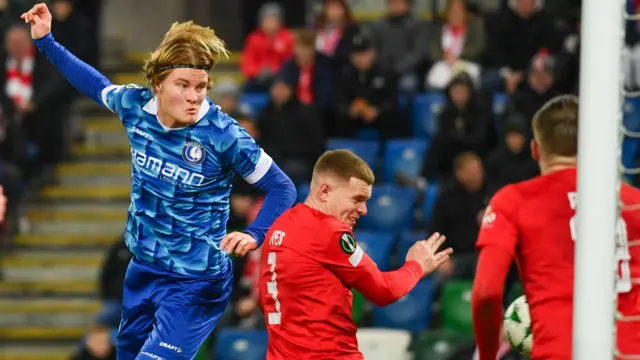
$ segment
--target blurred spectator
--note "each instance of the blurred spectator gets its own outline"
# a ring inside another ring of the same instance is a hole
[[[91,53],[91,26],[82,14],[78,13],[74,8],[74,3],[70,0],[51,0],[51,12],[53,17],[52,26],[52,31],[55,35],[56,40],[80,59],[86,62],[90,61]]]
[[[451,165],[454,158],[463,152],[470,151],[475,152],[484,157],[489,152],[489,146],[486,135],[491,131],[490,111],[484,106],[475,90],[471,78],[465,73],[460,73],[454,77],[446,90],[447,102],[438,119],[438,129],[430,149],[425,159],[425,164],[423,168],[423,174],[426,179],[439,179],[445,181],[451,177]]]
[[[17,222],[19,218],[19,207],[22,195],[26,187],[27,176],[29,164],[28,151],[28,144],[25,133],[19,121],[6,116],[0,110],[0,185],[3,185],[5,189],[5,194],[9,199],[9,205],[7,211],[7,218],[2,227],[6,235],[10,235],[17,230]],[[0,239],[0,246],[3,244]]]
[[[468,13],[464,0],[448,0],[447,5],[447,15],[446,22],[439,27],[430,37],[431,39],[428,45],[428,60],[434,64],[427,76],[427,88],[444,89],[456,72],[466,71],[477,84],[481,69],[479,64],[485,47],[485,35],[483,23]]]
[[[336,86],[336,103],[338,114],[334,127],[338,136],[351,137],[356,135],[357,130],[364,129],[374,129],[379,130],[383,137],[389,138],[404,135],[402,130],[408,127],[398,115],[398,103],[397,78],[394,73],[384,70],[376,61],[376,53],[370,40],[363,35],[359,34],[354,37],[351,45],[350,64],[342,69],[341,74]]]
[[[401,91],[410,92],[416,91],[419,85],[418,76],[419,70],[426,58],[425,49],[427,43],[426,30],[421,21],[411,13],[412,0],[387,0],[388,6],[387,16],[373,25],[372,32],[375,49],[378,54],[381,65],[386,70],[395,72],[400,78],[399,86]]]
[[[442,190],[434,206],[431,219],[428,228],[428,232],[438,232],[442,234],[446,234],[448,246],[452,247],[456,251],[449,262],[440,271],[449,277],[473,279],[477,258],[475,250],[475,244],[484,212],[488,202],[485,184],[485,176],[481,158],[472,152],[466,152],[457,156],[453,163],[455,178],[452,184]]]
[[[103,0],[74,0],[74,10],[85,19],[88,26],[88,53],[86,62],[97,68],[100,66],[100,58],[101,34]]]
[[[539,174],[539,169],[537,164],[532,158],[528,146],[526,130],[523,119],[509,119],[504,131],[504,144],[492,152],[488,157],[486,164],[488,189],[490,194],[493,194],[505,185],[530,179]]]
[[[321,53],[334,59],[338,67],[347,64],[349,59],[349,49],[354,37],[359,31],[359,26],[355,21],[346,0],[324,0],[322,12],[318,17],[315,25],[317,33],[316,40],[316,49]]]
[[[241,89],[233,79],[221,79],[215,83],[215,87],[213,91],[212,98],[216,105],[220,106],[223,111],[229,114],[237,114],[243,118],[247,117],[252,113],[252,109],[247,104],[239,103],[239,98]],[[233,117],[239,121],[241,120],[235,117]]]
[[[284,12],[281,6],[275,3],[266,3],[261,7],[258,15],[260,24],[260,28],[256,29],[247,37],[242,54],[240,69],[247,79],[245,86],[245,92],[267,92],[274,75],[278,72],[285,60],[292,56],[293,50],[294,39],[290,30],[283,26],[283,22]]]
[[[580,54],[581,48],[580,41],[581,22],[579,18],[575,24],[573,30],[568,33],[564,40],[564,44],[562,52],[557,56],[558,64],[558,69],[554,72],[558,78],[556,82],[556,87],[560,93],[568,93],[579,94]],[[629,76],[625,75],[625,80],[631,80],[632,78],[629,73]],[[623,48],[622,55],[624,59],[626,48]],[[624,61],[623,59],[623,69],[625,69]],[[629,33],[627,31],[627,39]]]
[[[284,63],[280,71],[280,75],[287,83],[294,84],[295,94],[299,101],[308,105],[314,104],[320,109],[326,109],[330,107],[332,98],[333,88],[333,82],[335,69],[330,59],[325,55],[316,51],[315,46],[316,36],[315,31],[304,29],[297,32],[295,37],[294,56],[293,58]]]
[[[510,94],[514,93],[518,86],[525,78],[525,71],[533,56],[542,49],[547,49],[552,54],[556,54],[560,51],[562,44],[562,36],[555,29],[553,19],[542,9],[542,0],[510,0],[509,5],[494,17],[490,17],[486,21],[488,32],[487,53],[489,65],[498,70],[488,70],[483,77],[483,87],[493,91],[504,89]]]
[[[506,114],[507,118],[512,115],[519,114],[524,122],[526,133],[526,140],[529,141],[533,136],[531,123],[534,115],[543,105],[558,94],[554,87],[556,60],[544,52],[541,52],[533,58],[529,69],[526,75],[526,83],[511,97]]]
[[[291,179],[297,183],[308,181],[310,177],[316,158],[323,152],[325,141],[322,120],[315,107],[303,104],[295,95],[293,90],[295,85],[278,76],[271,87],[269,104],[260,113],[256,121],[258,131],[260,135],[260,144],[265,150]]]
[[[64,123],[69,113],[74,92],[69,84],[40,52],[36,51],[31,38],[29,29],[21,24],[17,24],[10,27],[5,36],[5,52],[0,60],[5,70],[0,72],[0,82],[4,87],[2,101],[2,109],[4,114],[9,121],[19,121],[25,130],[29,141],[38,146],[37,170],[46,165],[53,165],[63,159],[65,149],[64,142]]]

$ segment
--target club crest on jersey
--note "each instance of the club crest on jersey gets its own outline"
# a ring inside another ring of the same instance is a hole
[[[197,142],[193,141],[188,141],[184,146],[182,150],[182,154],[183,160],[192,165],[196,165],[200,164],[204,161],[205,157],[205,151],[202,145]]]
[[[482,219],[482,227],[491,227],[495,221],[497,216],[491,206],[488,206]]]
[[[357,248],[357,244],[355,240],[351,234],[347,232],[343,232],[340,238],[340,244],[342,251],[349,255],[353,254],[356,250]]]

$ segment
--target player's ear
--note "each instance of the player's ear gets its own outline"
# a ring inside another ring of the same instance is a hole
[[[530,145],[532,157],[534,161],[538,162],[540,158],[540,152],[539,145],[535,139],[532,139]]]
[[[328,201],[329,193],[331,190],[331,189],[330,185],[325,183],[326,184],[320,184],[317,195],[322,202],[324,202]]]

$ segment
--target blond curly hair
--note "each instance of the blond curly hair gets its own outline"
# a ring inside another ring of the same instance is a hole
[[[223,40],[216,36],[214,30],[208,27],[204,27],[196,24],[192,21],[178,23],[174,23],[164,37],[161,43],[150,55],[143,67],[143,71],[148,83],[152,90],[155,89],[155,86],[164,80],[172,69],[162,69],[163,66],[185,64],[199,66],[204,66],[210,70],[223,58],[228,58],[229,52],[226,48]],[[210,76],[206,87],[209,89],[214,85]]]

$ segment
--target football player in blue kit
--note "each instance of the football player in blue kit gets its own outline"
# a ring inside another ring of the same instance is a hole
[[[148,82],[148,88],[135,85],[114,85],[103,75],[77,58],[55,41],[51,33],[51,14],[43,2],[22,15],[22,19],[31,25],[31,33],[37,47],[77,89],[118,116],[127,132],[132,154],[132,190],[125,235],[126,243],[134,255],[126,274],[122,318],[116,344],[118,360],[141,359],[192,359],[226,308],[230,296],[232,279],[230,252],[242,256],[260,246],[266,232],[274,220],[294,203],[297,194],[292,182],[236,121],[223,112],[205,95],[213,84],[208,73],[221,57],[228,55],[224,44],[212,30],[189,22],[174,24],[145,64],[143,69]],[[232,178],[234,171],[267,195],[257,219],[245,231],[226,234]]]

